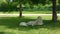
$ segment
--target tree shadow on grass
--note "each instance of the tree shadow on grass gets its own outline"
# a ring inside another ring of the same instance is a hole
[[[55,22],[50,21],[52,20],[43,20],[43,22],[44,24],[40,26],[26,26],[28,27],[19,26],[20,21],[21,22],[24,22],[33,21],[37,19],[35,18],[23,17],[22,18],[16,17],[0,17],[0,27],[2,25],[7,27],[8,28],[14,29],[18,28],[19,31],[26,31],[34,29],[37,29],[35,30],[42,28],[55,29],[60,28],[60,21],[58,20]]]
[[[22,22],[26,22],[31,20],[35,20],[33,19],[31,19],[23,17],[22,18],[16,17],[0,17],[0,26],[7,26],[5,27],[14,29],[19,28],[19,23]]]
[[[5,34],[5,32],[0,32],[0,34]]]
[[[0,32],[0,34],[13,34],[15,33],[7,32]]]
[[[32,29],[36,29],[37,30],[41,28],[45,28],[53,30],[55,29],[59,29],[60,27],[60,21],[59,20],[55,22],[53,22],[50,20],[43,20],[44,24],[40,26],[30,26],[24,27],[20,26],[19,30],[22,31],[27,31]]]
[[[0,25],[3,26],[7,26],[7,28],[15,28],[13,29],[18,28],[18,24],[19,20],[17,17],[1,17],[0,20]]]

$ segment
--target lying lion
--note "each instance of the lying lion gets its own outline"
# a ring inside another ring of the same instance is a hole
[[[41,17],[39,15],[35,21],[30,21],[26,23],[27,22],[22,22],[21,21],[20,26],[24,26],[33,25],[31,26],[38,25],[43,25],[43,22]]]

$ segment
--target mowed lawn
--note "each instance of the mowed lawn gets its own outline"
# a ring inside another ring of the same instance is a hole
[[[26,26],[28,27],[19,26],[19,23],[22,22],[27,22],[32,20],[36,20],[37,16],[26,16],[21,18],[17,17],[0,17],[0,34],[60,34],[60,16],[58,16],[58,20],[55,22],[53,22],[51,21],[52,17],[50,16],[41,16],[43,20],[44,24],[45,25],[37,26]]]
[[[30,10],[32,11],[22,11],[23,14],[52,14],[52,11],[34,11]],[[0,14],[19,14],[19,11],[0,11]],[[60,14],[60,11],[57,11],[58,14]]]

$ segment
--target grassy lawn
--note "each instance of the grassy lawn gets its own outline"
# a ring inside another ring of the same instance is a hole
[[[25,22],[23,21],[27,22],[32,20],[36,20],[37,17],[36,16],[28,17],[30,16],[26,16],[21,18],[17,17],[0,17],[0,34],[60,34],[60,15],[58,18],[57,22],[52,22],[51,19],[53,17],[49,16],[41,16],[43,20],[44,24],[45,25],[39,26],[35,26],[31,27],[33,26],[24,27],[17,25],[21,22]]]
[[[26,14],[51,14],[53,12],[51,11],[24,11],[21,13]],[[0,11],[0,14],[18,14],[20,12],[18,11],[2,11],[4,12]],[[58,14],[60,14],[60,11],[57,11]]]
[[[17,17],[0,17],[0,34],[17,34],[18,32],[18,22],[19,22]]]

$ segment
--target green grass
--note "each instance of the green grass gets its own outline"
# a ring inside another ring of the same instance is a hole
[[[51,14],[53,12],[51,11],[23,11],[23,14]]]
[[[7,34],[17,34],[18,32],[18,18],[16,17],[0,17],[0,32]]]
[[[50,16],[41,16],[43,20],[44,24],[45,25],[39,26],[32,26],[34,27],[30,26],[25,27],[19,26],[20,21],[21,22],[25,22],[23,21],[27,22],[32,20],[36,20],[37,16],[35,16],[29,17],[31,16],[26,16],[21,18],[17,17],[0,17],[0,34],[60,34],[60,16],[59,16],[57,21],[55,22],[53,22],[51,21],[52,17]]]
[[[51,14],[53,12],[51,11],[24,11],[21,13],[26,14]],[[1,11],[0,10],[0,14],[19,14],[19,11],[5,11],[7,12],[3,11],[5,12]],[[57,11],[58,14],[60,14],[60,11]]]

